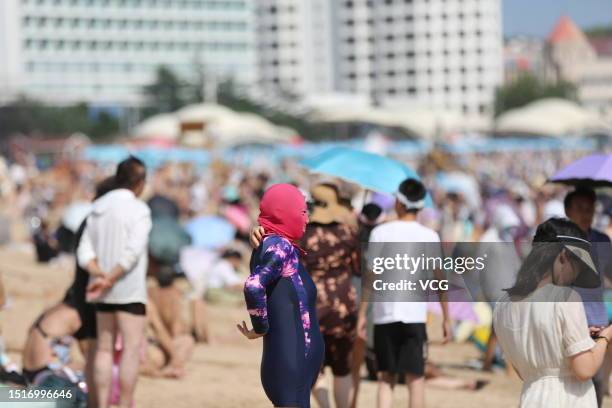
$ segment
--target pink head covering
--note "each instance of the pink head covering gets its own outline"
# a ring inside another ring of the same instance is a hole
[[[260,214],[258,218],[258,224],[264,228],[265,232],[265,236],[276,234],[285,238],[292,242],[298,248],[297,241],[301,238],[304,233],[308,218],[307,208],[304,196],[295,186],[288,184],[275,184],[267,189],[262,198],[260,204]]]

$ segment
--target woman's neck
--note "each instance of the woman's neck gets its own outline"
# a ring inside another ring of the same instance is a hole
[[[540,288],[548,284],[554,284],[552,277],[552,271],[548,271],[540,281],[537,286],[537,288]]]

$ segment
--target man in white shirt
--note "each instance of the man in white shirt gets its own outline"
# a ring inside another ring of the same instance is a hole
[[[118,165],[115,177],[117,188],[95,201],[77,250],[78,264],[91,274],[88,289],[88,299],[95,303],[98,335],[97,349],[94,364],[94,378],[98,391],[98,408],[107,408],[110,403],[108,399],[111,382],[114,340],[121,333],[122,353],[119,370],[120,384],[120,407],[131,407],[139,368],[140,345],[143,339],[146,320],[147,287],[146,282],[148,237],[152,226],[149,207],[137,197],[143,193],[146,181],[146,168],[138,158],[130,157]]]
[[[410,395],[409,404],[411,408],[424,408],[424,372],[427,349],[427,335],[425,326],[427,310],[426,302],[410,301],[374,301],[372,305],[372,317],[374,325],[374,342],[378,371],[378,408],[392,407],[393,390],[398,374],[404,374]],[[436,232],[416,222],[418,211],[423,208],[426,196],[426,190],[422,183],[414,179],[406,179],[399,187],[396,197],[395,208],[398,216],[397,220],[384,223],[373,229],[370,236],[370,243],[405,243],[390,245],[412,256],[419,256],[422,252],[415,247],[432,249],[434,246],[437,256],[442,254],[438,251],[440,239]],[[358,321],[358,335],[365,339],[368,299],[372,298],[364,286],[364,295],[360,307]],[[444,318],[443,323],[444,342],[448,341],[451,333],[445,294],[441,294],[440,299]],[[435,279],[443,279],[441,271],[434,270]],[[393,300],[394,293],[385,293],[382,298]],[[437,243],[430,246],[423,243]]]

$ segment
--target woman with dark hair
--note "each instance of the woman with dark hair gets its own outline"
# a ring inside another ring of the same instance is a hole
[[[96,321],[94,305],[86,302],[86,289],[88,284],[89,274],[77,264],[73,282],[66,292],[62,302],[44,311],[36,320],[28,332],[22,355],[23,374],[28,384],[37,384],[39,379],[50,373],[49,366],[53,356],[52,343],[65,336],[72,336],[78,340],[80,349],[86,361],[85,370],[85,375],[88,386],[88,407],[97,407],[96,389],[93,379],[93,359],[95,355],[96,343]],[[115,188],[114,177],[108,177],[97,184],[94,200],[98,199]],[[86,218],[81,224],[76,234],[75,243],[79,242],[86,225]]]
[[[590,288],[599,285],[599,277],[589,253],[590,244],[578,226],[568,220],[552,218],[538,226],[531,251],[519,270],[516,282],[497,303],[494,312],[494,328],[506,357],[513,365],[524,382],[520,406],[524,407],[595,408],[597,404],[592,378],[602,364],[608,343],[612,338],[612,327],[589,329],[581,299],[571,286]]]
[[[265,232],[263,239],[252,255],[250,265],[251,274],[245,283],[244,294],[253,329],[248,329],[245,322],[237,327],[246,338],[253,339],[263,337],[263,352],[261,366],[261,381],[266,394],[275,407],[310,407],[310,391],[316,380],[323,361],[324,347],[316,310],[317,289],[299,259],[304,253],[297,243],[304,233],[309,218],[304,197],[296,187],[288,184],[278,184],[268,188],[261,201],[258,222]]]

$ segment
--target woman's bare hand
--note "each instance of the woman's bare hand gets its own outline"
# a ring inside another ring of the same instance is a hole
[[[248,339],[253,340],[264,336],[264,334],[259,334],[254,331],[254,329],[248,329],[247,325],[246,325],[245,321],[242,321],[242,325],[238,324],[237,325],[238,330]]]
[[[251,245],[253,248],[257,248],[261,243],[263,239],[265,232],[264,228],[261,226],[257,226],[253,227],[249,236],[249,241]]]

